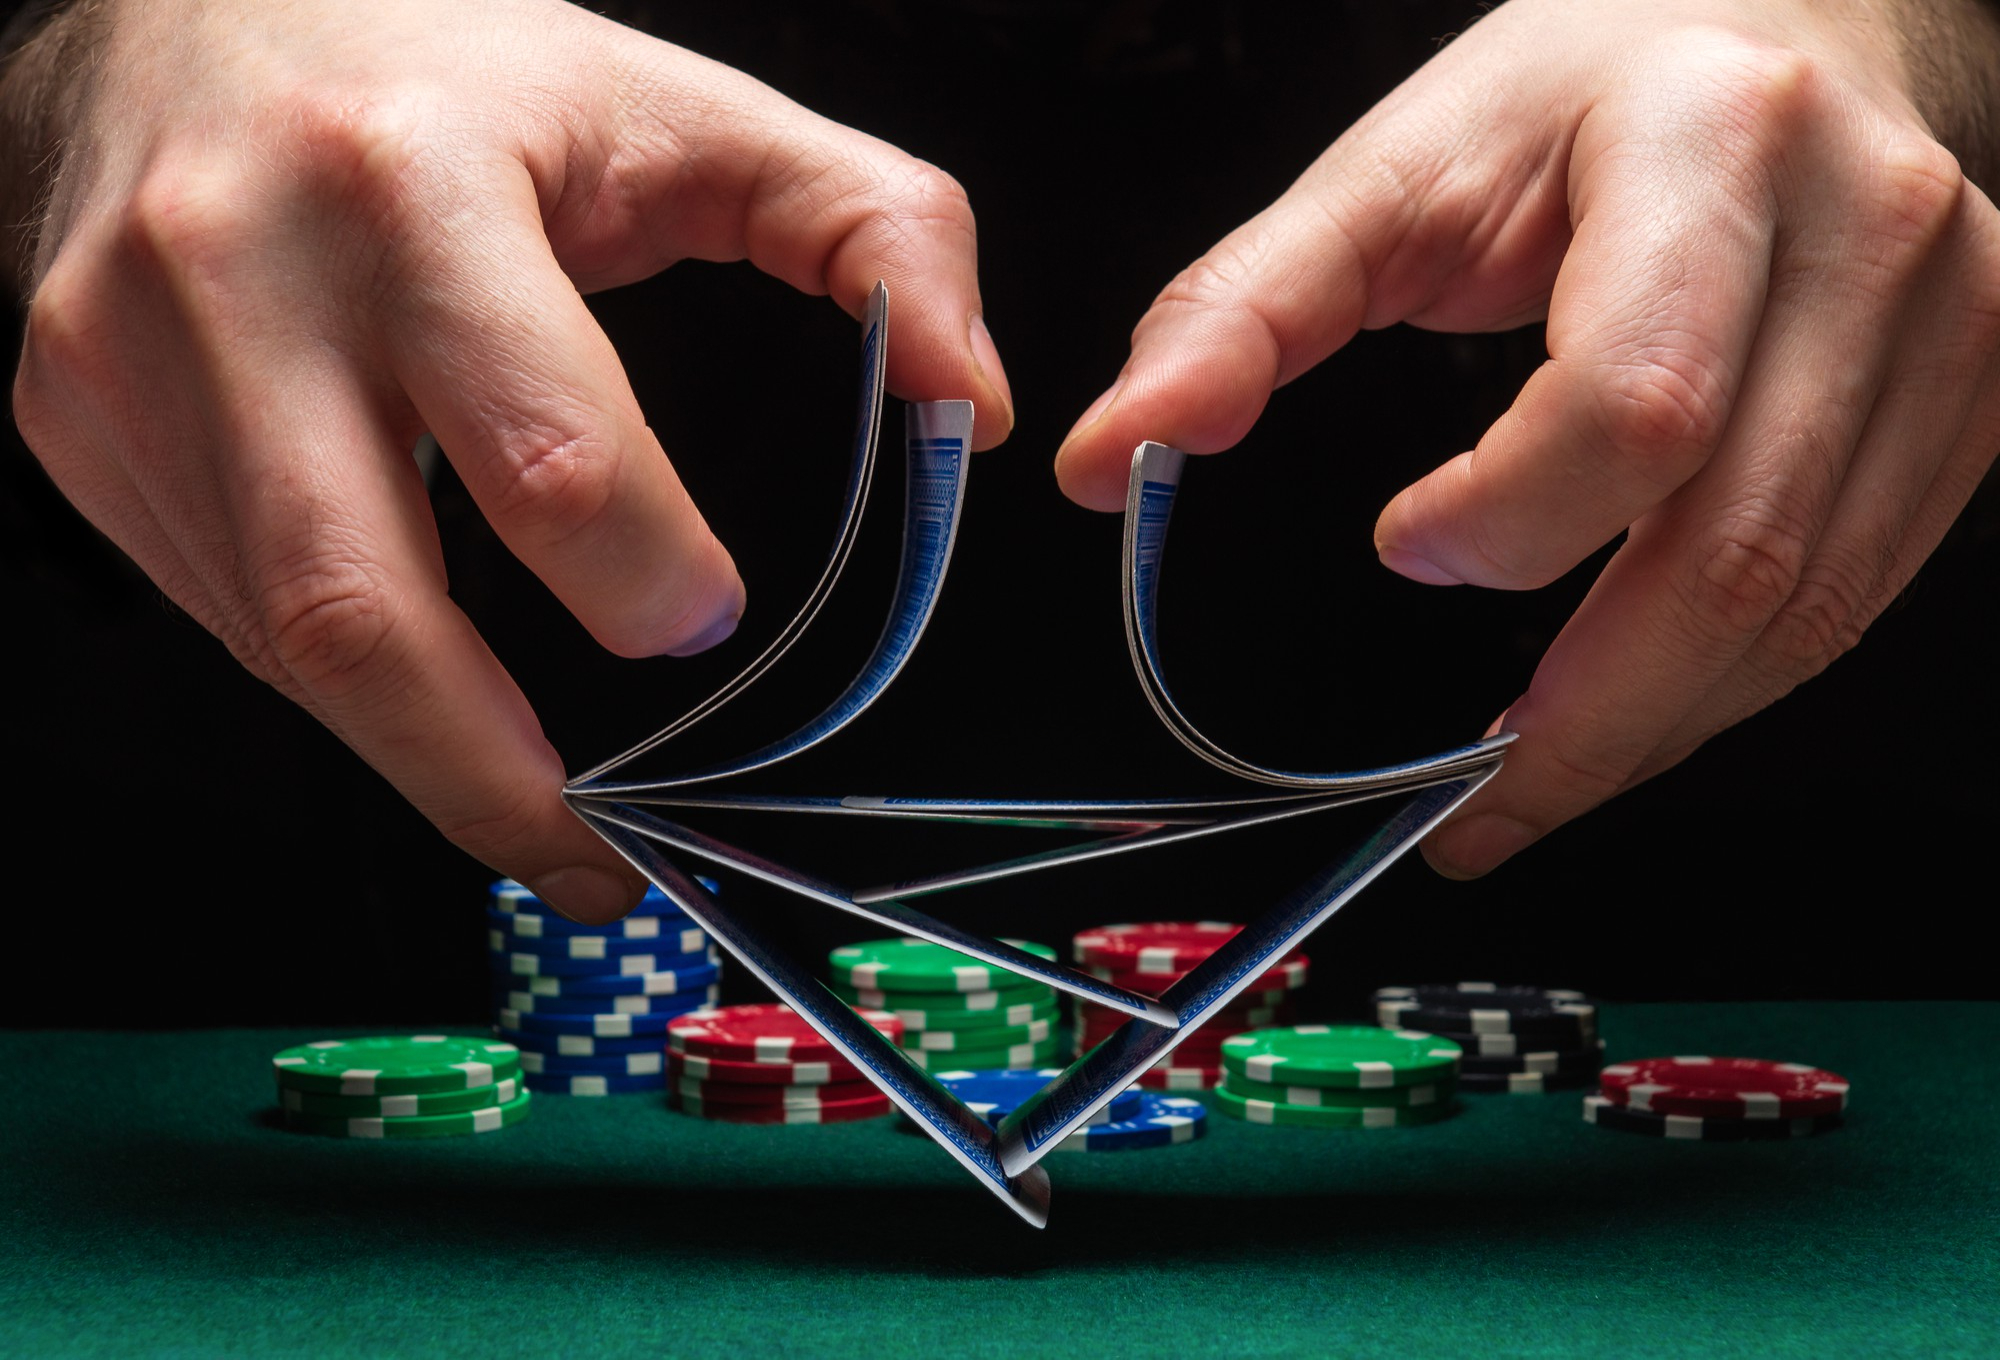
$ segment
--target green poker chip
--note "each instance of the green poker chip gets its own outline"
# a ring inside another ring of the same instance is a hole
[[[1242,1098],[1276,1104],[1329,1108],[1416,1108],[1450,1102],[1458,1091],[1456,1077],[1446,1076],[1427,1083],[1381,1088],[1335,1087],[1278,1084],[1254,1081],[1226,1070],[1221,1087]]]
[[[992,1029],[1026,1026],[1038,1021],[1055,1022],[1058,1016],[1058,1003],[1051,995],[1046,1001],[1021,1003],[1001,1009],[987,1010],[928,1010],[917,1008],[896,1007],[889,1012],[903,1023],[905,1034],[945,1031],[968,1033]]]
[[[971,1050],[927,1051],[907,1047],[903,1050],[918,1066],[928,1071],[961,1070],[992,1070],[1014,1068],[1038,1068],[1051,1065],[1057,1056],[1058,1040],[1052,1036],[1048,1041],[1036,1044],[1022,1044],[1007,1048]]]
[[[516,1124],[528,1116],[533,1093],[524,1088],[507,1103],[456,1113],[399,1117],[361,1116],[342,1118],[287,1110],[284,1117],[288,1128],[322,1135],[358,1138],[407,1139],[459,1136],[490,1132]]]
[[[858,990],[949,994],[990,991],[1024,986],[1021,976],[999,966],[986,964],[952,949],[923,940],[904,938],[868,941],[833,949],[828,957],[836,981]],[[1011,939],[1002,942],[1044,959],[1055,962],[1057,952],[1046,945]]]
[[[1052,1020],[1045,1018],[1019,1025],[987,1027],[982,1029],[905,1031],[902,1041],[904,1047],[928,1052],[987,1051],[1024,1044],[1038,1045],[1055,1040],[1055,1027]]]
[[[485,1087],[421,1094],[366,1096],[341,1096],[280,1087],[279,1102],[283,1111],[318,1117],[345,1119],[363,1117],[398,1118],[459,1113],[509,1103],[524,1089],[518,1076],[511,1076]]]
[[[961,992],[920,992],[857,988],[841,982],[833,982],[828,986],[841,1000],[854,1007],[882,1010],[918,1009],[931,1016],[960,1012],[983,1013],[1025,1005],[1052,1004],[1057,996],[1054,989],[1040,982],[1009,986],[989,991]]]
[[[1245,1098],[1225,1084],[1212,1092],[1218,1112],[1249,1123],[1298,1127],[1377,1129],[1429,1124],[1447,1117],[1457,1109],[1456,1101],[1451,1099],[1422,1106],[1308,1106]]]
[[[329,1095],[362,1096],[422,1094],[482,1088],[519,1073],[520,1052],[511,1044],[480,1036],[418,1035],[319,1041],[290,1048],[275,1055],[273,1065],[280,1088]]]
[[[1455,1044],[1426,1033],[1361,1026],[1310,1025],[1249,1031],[1226,1038],[1219,1047],[1223,1068],[1237,1076],[1269,1084],[1373,1089],[1433,1083],[1446,1076],[1455,1076],[1463,1051]]]

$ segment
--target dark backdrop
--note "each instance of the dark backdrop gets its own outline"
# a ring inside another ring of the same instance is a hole
[[[877,133],[959,176],[979,213],[988,320],[1007,360],[1020,417],[1009,444],[974,461],[962,542],[939,617],[905,678],[855,730],[753,786],[768,791],[1106,795],[1224,790],[1156,725],[1129,670],[1119,619],[1118,524],[1061,500],[1048,461],[1069,423],[1117,372],[1131,325],[1173,272],[1279,192],[1342,128],[1431,52],[1466,6],[882,3],[676,6],[655,31],[753,73],[821,112]],[[5,763],[15,790],[0,1021],[27,1025],[474,1022],[484,1006],[482,868],[448,846],[335,740],[242,672],[56,499],[8,429],[3,547],[11,628]],[[1339,1015],[1379,983],[1475,976],[1583,987],[1612,998],[1987,995],[1989,968],[1955,941],[1976,920],[1993,804],[1982,762],[2000,538],[1988,495],[1858,652],[1788,701],[1477,884],[1445,883],[1411,856],[1313,940],[1312,1009]],[[1369,547],[1373,515],[1400,486],[1478,437],[1541,355],[1539,333],[1450,338],[1402,329],[1371,335],[1282,393],[1242,449],[1192,469],[1176,519],[1162,621],[1173,680],[1199,723],[1243,753],[1311,769],[1425,753],[1477,734],[1517,693],[1599,563],[1532,595],[1427,590],[1386,573]],[[434,491],[456,594],[524,685],[573,769],[657,728],[742,663],[787,618],[820,566],[842,473],[856,328],[825,300],[800,298],[746,267],[694,265],[595,300],[668,450],[745,573],[752,606],[737,637],[708,658],[631,663],[605,656],[501,548],[447,470]],[[1363,825],[1345,812],[1322,821],[934,899],[948,916],[1049,941],[1105,920],[1252,914]],[[834,693],[873,638],[893,562],[897,483],[890,478],[853,580],[805,650],[714,735],[760,742]],[[801,866],[860,882],[1028,844],[842,822],[718,826]],[[811,953],[867,932],[729,881],[725,890]]]

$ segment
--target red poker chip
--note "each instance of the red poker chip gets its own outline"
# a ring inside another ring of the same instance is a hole
[[[779,1086],[811,1086],[865,1082],[860,1070],[843,1060],[780,1062],[739,1061],[671,1051],[667,1055],[667,1070],[670,1075],[709,1082]]]
[[[881,1097],[879,1090],[866,1080],[813,1086],[791,1086],[699,1080],[685,1075],[676,1075],[668,1088],[685,1096],[693,1096],[710,1105],[779,1106],[789,1108],[821,1108]]]
[[[1240,923],[1195,921],[1134,923],[1103,926],[1081,932],[1073,937],[1073,955],[1077,963],[1100,965],[1118,971],[1163,974],[1184,972],[1208,958],[1217,948],[1242,930]]]
[[[847,1122],[877,1118],[889,1114],[893,1106],[887,1097],[877,1093],[870,1098],[824,1103],[805,1108],[771,1105],[722,1104],[683,1094],[675,1089],[669,1089],[666,1100],[670,1108],[707,1120],[743,1124],[807,1124]]]
[[[1127,990],[1156,998],[1182,979],[1180,973],[1148,973],[1113,969],[1088,963],[1082,969],[1092,976]],[[1307,956],[1295,953],[1274,966],[1249,985],[1248,992],[1259,993],[1276,990],[1291,991],[1305,985],[1309,963]]]
[[[768,1003],[697,1010],[675,1018],[667,1027],[667,1047],[674,1052],[705,1057],[764,1063],[794,1063],[802,1061],[846,1061],[804,1018],[784,1004]],[[902,1037],[903,1025],[889,1012],[856,1008],[854,1012],[895,1042]]]
[[[1775,1120],[1837,1114],[1845,1109],[1850,1083],[1838,1074],[1801,1064],[1751,1058],[1673,1056],[1624,1062],[1603,1068],[1599,1075],[1604,1097],[1615,1105],[1667,1115]]]

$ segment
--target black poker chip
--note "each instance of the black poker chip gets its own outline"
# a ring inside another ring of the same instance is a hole
[[[1525,1043],[1532,1035],[1534,1050],[1583,1047],[1597,1038],[1595,1002],[1575,991],[1469,982],[1379,988],[1374,995],[1377,1023],[1385,1027],[1474,1036],[1516,1035]]]

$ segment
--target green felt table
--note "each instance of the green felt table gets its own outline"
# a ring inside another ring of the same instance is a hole
[[[1613,1058],[1675,1052],[1747,1053],[1824,1064],[1855,1081],[1848,1126],[1819,1137],[1765,1145],[1694,1144],[1598,1130],[1580,1121],[1579,1095],[1467,1097],[1461,1114],[1436,1126],[1372,1132],[1269,1129],[1212,1116],[1207,1139],[1177,1148],[1119,1154],[1054,1154],[1051,1226],[1034,1232],[981,1193],[940,1150],[882,1120],[855,1126],[752,1128],[708,1124],[667,1111],[657,1097],[541,1098],[526,1123],[491,1135],[422,1142],[339,1141],[274,1126],[268,1055],[312,1035],[273,1031],[0,1034],[7,1090],[0,1205],[0,1355],[194,1357],[848,1355],[1395,1356],[1986,1356],[2000,1353],[1999,1003],[1617,1006],[1604,1020]]]

